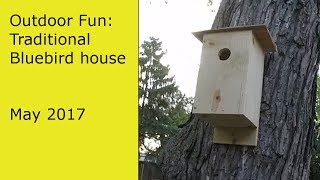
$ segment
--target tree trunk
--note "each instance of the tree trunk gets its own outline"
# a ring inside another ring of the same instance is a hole
[[[278,52],[267,54],[265,58],[265,65],[262,97],[261,101],[259,134],[257,147],[213,144],[213,128],[207,123],[195,115],[192,115],[191,120],[181,131],[178,135],[172,138],[164,149],[159,159],[165,179],[187,180],[236,179],[242,180],[259,179],[308,179],[309,175],[310,163],[314,130],[316,86],[316,79],[319,61],[320,40],[319,13],[320,2],[316,0],[223,0],[212,27],[216,28],[247,25],[266,24],[270,31],[277,45]]]

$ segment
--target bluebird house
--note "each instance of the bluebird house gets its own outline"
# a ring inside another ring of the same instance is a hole
[[[254,26],[232,27],[216,29],[192,33],[203,43],[202,49],[201,60],[197,83],[195,99],[194,100],[193,113],[199,115],[202,119],[207,120],[213,124],[214,130],[214,143],[245,145],[256,146],[257,142],[259,122],[261,97],[262,89],[264,66],[264,53],[269,52],[276,51],[276,47],[265,25],[258,25]]]

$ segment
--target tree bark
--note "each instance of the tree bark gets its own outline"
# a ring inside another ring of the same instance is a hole
[[[273,38],[277,44],[278,52],[266,54],[260,114],[260,123],[257,147],[213,144],[213,128],[206,122],[196,115],[192,115],[192,120],[183,128],[179,134],[171,139],[162,152],[159,161],[166,179],[187,180],[237,179],[241,180],[260,179],[308,179],[309,175],[313,136],[314,132],[316,79],[319,62],[320,39],[319,14],[320,1],[316,0],[223,0],[212,27],[216,28],[247,25],[266,24],[270,31]]]

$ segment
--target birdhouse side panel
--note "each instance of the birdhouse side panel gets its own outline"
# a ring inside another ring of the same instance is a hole
[[[250,52],[250,56],[249,60],[247,78],[247,84],[245,92],[245,100],[244,113],[247,118],[254,124],[257,126],[259,125],[260,109],[262,90],[263,79],[264,65],[264,53],[257,39],[253,34],[252,37],[252,44]]]

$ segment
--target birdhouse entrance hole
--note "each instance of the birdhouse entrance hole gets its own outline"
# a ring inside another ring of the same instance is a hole
[[[219,58],[219,59],[223,61],[228,59],[230,57],[231,53],[231,52],[228,48],[224,48],[220,50],[218,54]]]

